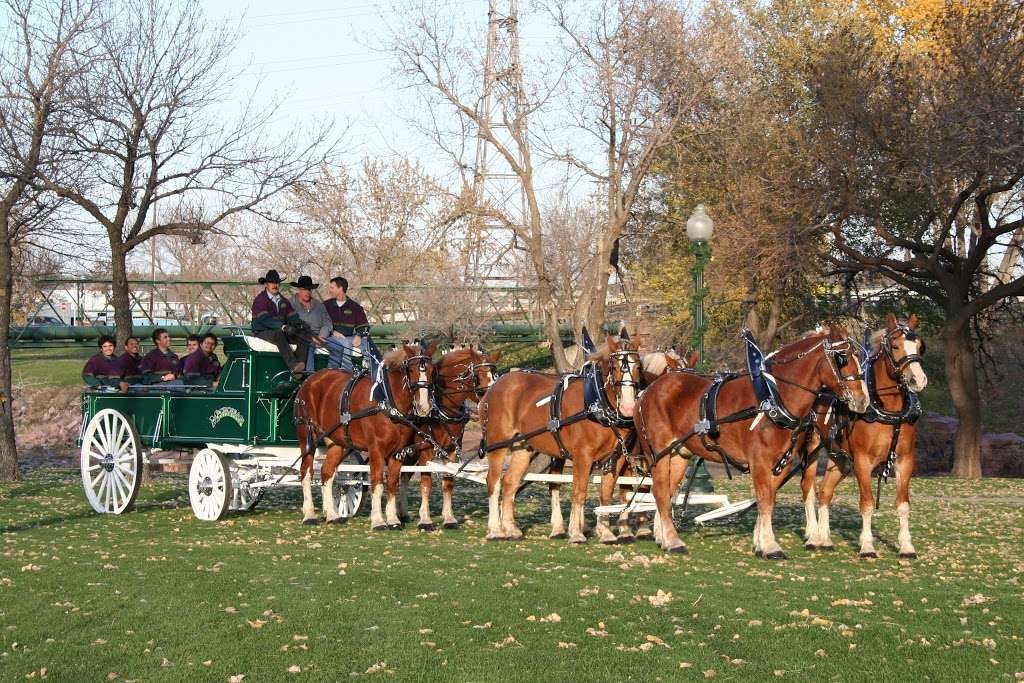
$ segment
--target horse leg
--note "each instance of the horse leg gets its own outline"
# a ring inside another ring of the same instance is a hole
[[[314,525],[318,523],[318,519],[315,512],[315,506],[312,493],[312,475],[315,453],[315,449],[312,453],[304,454],[302,456],[300,468],[300,479],[302,484],[303,500],[302,508],[304,525]],[[300,439],[300,443],[304,442]]]
[[[655,519],[655,535],[662,548],[668,552],[677,553],[686,553],[689,551],[679,536],[674,524],[672,514],[672,502],[675,492],[673,485],[673,478],[674,461],[686,462],[680,457],[673,455],[661,458],[652,469],[653,488],[657,511]],[[685,472],[685,464],[681,467]]]
[[[560,502],[560,496],[561,484],[557,482],[549,482],[549,494],[551,510],[550,515],[550,522],[551,530],[549,536],[552,539],[559,539],[567,537],[566,530]],[[549,469],[549,473],[555,475],[562,475],[564,470],[565,461],[559,458],[553,458]]]
[[[516,526],[514,509],[516,492],[529,466],[531,458],[531,452],[525,449],[518,449],[512,451],[509,467],[502,480],[501,499],[501,532],[507,540],[520,540],[523,536],[522,531]]]
[[[442,508],[443,528],[448,529],[459,529],[460,525],[453,512],[453,503],[454,477],[448,476],[442,477]]]
[[[421,501],[419,511],[419,522],[417,528],[423,531],[434,531],[435,529],[430,513],[429,500],[432,488],[432,475],[426,472],[420,472],[420,487]]]
[[[653,534],[651,526],[651,520],[648,512],[638,512],[636,519],[636,540],[644,540],[652,538]],[[651,486],[643,486],[638,489],[638,493],[649,494],[651,490]],[[630,490],[627,487],[626,491]]]
[[[617,477],[618,463],[616,463],[613,471],[607,471],[602,474],[601,483],[599,494],[599,503],[603,506],[611,503],[612,495]],[[596,529],[599,539],[602,544],[614,544],[619,540],[611,530],[608,522],[609,518],[608,514],[598,514],[596,517]]]
[[[397,490],[397,511],[399,519],[403,524],[411,521],[408,511],[408,485],[413,473],[401,473],[399,479]]]
[[[371,530],[376,531],[386,530],[387,526],[382,511],[382,499],[384,491],[384,477],[385,455],[372,452],[368,452],[369,460],[369,481],[371,493],[371,503],[370,520]]]
[[[871,489],[871,473],[873,464],[869,459],[864,457],[860,458],[854,457],[854,469],[859,489],[859,508],[862,519],[862,529],[859,539],[860,544],[859,557],[868,559],[877,558],[878,554],[873,544],[872,520],[875,504],[873,493]]]
[[[585,508],[586,497],[592,466],[592,459],[584,456],[579,456],[574,459],[573,466],[572,498],[569,525],[569,543],[586,543]],[[607,533],[611,535],[610,528]]]
[[[402,528],[403,524],[398,513],[398,486],[401,479],[401,474],[402,460],[394,457],[387,457],[387,478],[385,514],[386,525],[389,530],[398,530]]]
[[[321,483],[322,503],[327,523],[336,523],[345,521],[338,514],[333,494],[333,479],[336,475],[338,466],[345,457],[341,446],[331,443],[328,447],[326,456],[321,468]]]
[[[782,480],[786,473],[782,473],[779,477],[773,477],[771,470],[771,464],[761,459],[753,461],[751,470],[758,509],[758,519],[755,524],[754,539],[755,555],[759,552],[765,559],[774,560],[782,560],[788,558],[777,542],[773,531],[772,520],[774,505],[778,483]]]
[[[914,454],[912,448],[908,454],[900,454],[895,463],[897,490],[896,495],[896,506],[899,523],[898,546],[898,559],[917,559],[917,554],[911,541],[910,518],[909,484],[914,468]]]
[[[639,528],[636,536],[632,531],[629,521],[629,512],[625,509],[620,513],[617,526],[618,532],[618,542],[628,544],[639,538]],[[628,505],[632,497],[632,488],[625,485],[619,485],[619,498],[620,504]],[[625,458],[623,458],[618,466],[617,478],[620,476],[635,476],[636,474],[626,463]],[[639,513],[637,517],[638,527],[643,519],[646,523],[647,516],[646,513]],[[648,530],[647,536],[651,535]]]
[[[488,527],[487,540],[499,540],[505,538],[501,528],[500,508],[499,499],[500,497],[504,452],[500,449],[488,453],[487,490],[489,511],[488,516]]]
[[[805,468],[801,481],[801,487],[805,513],[805,548],[812,551],[817,548],[815,541],[819,534],[818,529],[817,506],[815,486],[816,480],[817,462],[816,460]]]
[[[831,538],[830,523],[830,507],[837,486],[844,477],[843,473],[835,463],[830,460],[827,465],[825,474],[817,488],[818,499],[817,520],[817,537],[811,540],[817,550],[833,551],[835,547]]]

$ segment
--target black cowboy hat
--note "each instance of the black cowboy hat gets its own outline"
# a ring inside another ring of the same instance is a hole
[[[307,275],[301,275],[296,282],[288,282],[289,285],[294,288],[300,288],[309,290],[313,290],[319,288],[319,283],[313,283],[311,277]]]
[[[275,283],[280,284],[282,280],[277,270],[272,269],[267,272],[265,276],[258,279],[258,284]]]

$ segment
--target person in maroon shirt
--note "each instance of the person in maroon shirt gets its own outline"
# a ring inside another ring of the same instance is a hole
[[[98,344],[100,351],[89,358],[82,371],[82,377],[85,383],[91,388],[110,387],[118,387],[120,382],[120,369],[118,359],[114,356],[115,342],[113,337],[106,335],[99,337]]]
[[[324,302],[332,321],[333,331],[325,341],[330,353],[329,367],[339,368],[349,372],[353,371],[353,358],[356,354],[355,349],[360,349],[362,342],[362,336],[370,327],[364,310],[358,303],[347,297],[348,281],[343,277],[338,276],[331,279],[329,286],[331,297]]]
[[[122,391],[128,391],[129,385],[142,383],[142,373],[140,366],[142,359],[140,352],[140,341],[138,337],[132,336],[125,341],[125,351],[118,359],[120,374],[120,387]]]
[[[199,335],[195,334],[190,334],[186,339],[186,350],[183,356],[179,357],[179,365],[177,373],[179,377],[183,375],[184,362],[187,357],[199,349],[201,339]]]
[[[221,365],[215,354],[216,345],[218,341],[216,336],[210,332],[203,336],[200,347],[195,351],[184,358],[182,362],[183,369],[182,376],[184,384],[191,386],[201,386],[216,387],[218,383],[221,369]]]
[[[309,332],[304,324],[287,299],[280,294],[281,278],[277,271],[272,269],[263,277],[259,278],[258,283],[264,286],[264,290],[256,296],[251,307],[252,319],[251,329],[255,336],[275,344],[293,375],[301,375],[305,369],[305,362],[301,360],[307,357]],[[295,352],[290,348],[293,342],[296,346]]]
[[[140,364],[140,369],[143,374],[143,382],[147,384],[160,384],[164,385],[181,384],[178,378],[179,362],[178,356],[170,349],[170,336],[166,329],[158,328],[153,333],[152,338],[157,347],[144,356]]]

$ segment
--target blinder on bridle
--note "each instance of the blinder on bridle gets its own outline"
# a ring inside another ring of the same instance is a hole
[[[630,362],[636,363],[636,367],[640,368],[640,355],[638,351],[633,351],[626,349],[609,353],[609,372],[605,380],[605,384],[614,388],[617,394],[617,401],[621,394],[622,388],[627,386],[634,387],[634,392],[639,388],[639,384],[642,380],[642,376],[635,382],[630,369]],[[620,379],[615,379],[610,367],[614,363],[618,364]]]
[[[431,380],[427,377],[428,365],[432,362],[430,357],[422,353],[406,358],[403,362],[403,368],[405,376],[405,380],[410,392],[414,393],[420,389],[431,390]],[[412,375],[412,368],[418,364],[419,378],[413,382]]]
[[[860,366],[860,372],[843,375],[843,369],[850,361],[850,354],[858,355],[858,351],[861,347],[848,338],[834,343],[827,335],[823,341],[823,350],[830,366],[837,380],[844,399],[848,404],[853,405],[853,392],[846,386],[846,382],[864,380],[863,362]]]

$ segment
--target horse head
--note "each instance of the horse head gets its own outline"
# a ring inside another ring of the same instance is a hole
[[[611,392],[610,401],[615,405],[618,412],[622,417],[631,418],[634,411],[637,392],[641,379],[641,367],[638,343],[629,340],[628,334],[617,340],[608,334],[605,347],[592,354],[589,360],[597,364],[605,378],[605,392]]]
[[[852,340],[846,326],[831,324],[822,340],[822,348],[825,359],[825,363],[819,363],[821,383],[846,403],[853,412],[862,413],[866,410],[870,402],[868,391],[858,353],[860,346]]]
[[[420,344],[410,345],[404,344],[393,352],[385,356],[385,364],[389,370],[401,370],[403,387],[407,390],[411,400],[414,413],[422,418],[430,414],[431,408],[431,394],[434,370],[431,358],[438,344],[433,343],[428,346]]]
[[[920,321],[916,314],[912,314],[906,323],[899,323],[893,313],[887,313],[885,328],[875,333],[872,342],[874,352],[886,358],[885,369],[889,378],[907,387],[912,392],[922,392],[927,385],[928,379],[923,367],[922,358],[925,352],[925,345],[917,330]]]

